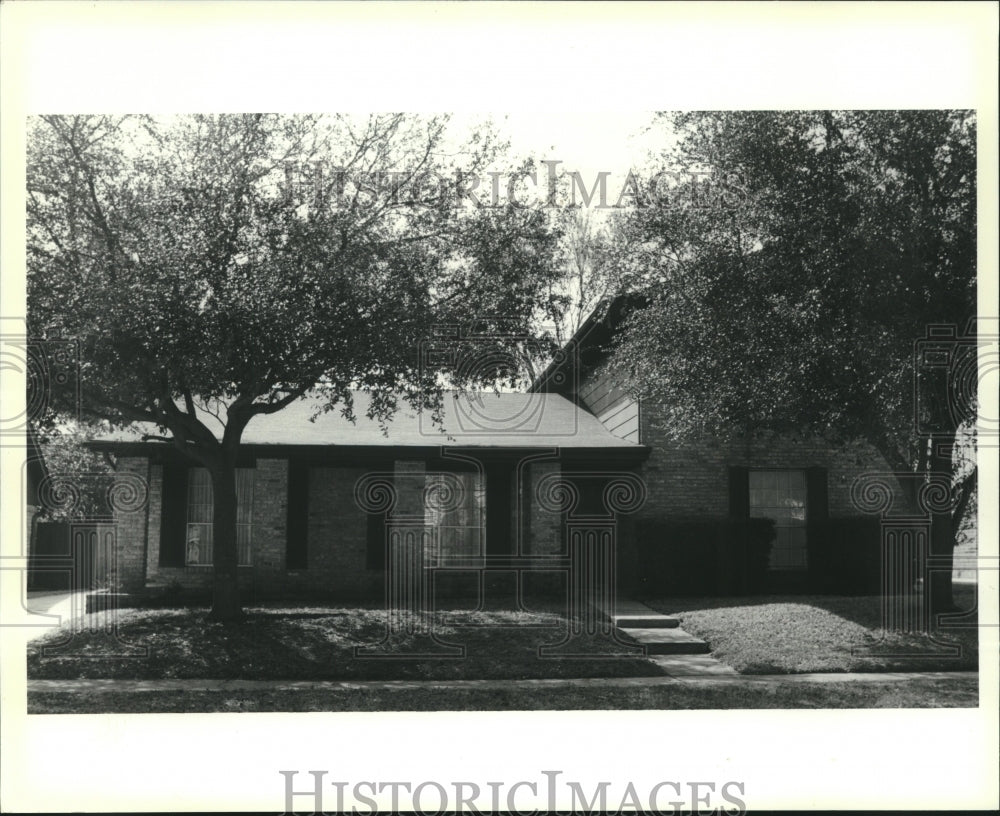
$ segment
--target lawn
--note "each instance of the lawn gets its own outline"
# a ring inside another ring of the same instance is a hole
[[[500,680],[566,678],[663,677],[665,671],[652,660],[623,652],[607,638],[596,636],[574,644],[575,658],[540,657],[538,647],[562,641],[568,623],[563,615],[541,603],[536,612],[451,610],[436,613],[435,633],[440,641],[465,645],[466,654],[444,659],[412,656],[413,651],[443,648],[425,635],[399,635],[384,643],[387,618],[384,609],[359,607],[258,606],[250,608],[243,624],[226,625],[206,620],[206,609],[120,610],[114,634],[104,630],[100,613],[86,617],[71,638],[71,623],[28,642],[28,679],[211,679],[368,681]],[[362,688],[355,685],[287,689],[114,691],[90,688],[67,692],[37,690],[28,693],[28,713],[500,710],[966,707],[978,705],[976,677],[955,675],[954,679],[915,677],[900,681],[790,683],[691,680],[652,685],[575,684],[449,687],[405,684]],[[716,656],[746,673],[954,669],[968,666],[972,652],[966,651],[961,659],[906,659],[852,655],[851,648],[877,646],[878,599],[798,598],[691,599],[655,602],[649,604],[680,616],[686,629],[709,640]],[[975,646],[974,630],[961,641],[967,651]],[[382,659],[354,654],[361,645]],[[146,656],[134,656],[138,646],[146,648]]]
[[[609,638],[594,636],[573,645],[583,657],[540,657],[539,647],[563,640],[567,620],[556,612],[470,611],[438,612],[436,630],[439,641],[465,645],[467,652],[449,659],[408,657],[413,651],[441,652],[443,648],[426,635],[397,636],[388,644],[378,645],[385,633],[387,617],[384,609],[366,608],[253,607],[242,624],[226,625],[206,620],[204,609],[119,610],[116,636],[101,629],[97,614],[85,617],[81,631],[65,644],[68,628],[53,630],[28,643],[28,679],[114,678],[121,679],[194,678],[316,680],[532,679],[536,678],[656,676],[664,673],[656,664],[636,654],[624,654]],[[380,658],[355,655],[357,646],[366,646]],[[147,647],[146,657],[127,656],[138,647]]]
[[[676,598],[644,601],[650,607],[679,618],[685,630],[710,642],[713,655],[743,674],[825,672],[931,671],[974,670],[978,668],[978,633],[976,628],[943,628],[923,636],[882,632],[882,601],[877,597],[799,596]],[[975,609],[974,587],[958,586],[955,592],[956,604],[963,610]]]

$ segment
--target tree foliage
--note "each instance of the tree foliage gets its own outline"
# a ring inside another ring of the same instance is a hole
[[[932,470],[969,485],[969,473],[949,447],[976,422],[975,380],[955,386],[955,370],[921,373],[914,351],[931,326],[952,325],[959,338],[976,315],[976,164],[974,115],[967,111],[781,111],[663,114],[660,121],[678,136],[676,150],[663,158],[671,168],[691,172],[662,206],[638,208],[618,220],[612,256],[650,303],[633,315],[612,360],[613,372],[634,391],[661,402],[667,431],[679,437],[693,431],[813,430],[835,441],[863,438],[876,447],[896,471],[925,475]],[[970,343],[956,342],[952,360],[975,361],[975,337]]]
[[[68,522],[111,518],[112,513],[108,498],[108,491],[113,485],[113,472],[109,462],[98,453],[86,447],[86,442],[94,434],[94,429],[89,429],[73,424],[47,429],[38,437],[39,448],[44,460],[46,472],[62,486],[72,485],[75,493],[68,502],[53,501],[42,505],[40,517],[46,520]]]
[[[27,168],[28,318],[32,336],[74,338],[81,344],[83,408],[88,417],[117,423],[152,422],[179,449],[212,472],[216,501],[216,613],[223,618],[237,615],[234,469],[243,429],[254,416],[273,413],[313,391],[352,416],[351,390],[370,392],[370,416],[389,422],[400,398],[437,415],[444,375],[461,386],[507,374],[490,365],[446,371],[420,357],[421,346],[441,324],[513,325],[527,334],[545,303],[556,237],[541,212],[463,207],[453,192],[460,174],[474,174],[502,158],[488,128],[457,145],[445,118],[391,114],[370,116],[203,115],[175,117],[45,116],[30,121]]]
[[[563,226],[561,233],[564,275],[553,290],[554,311],[556,320],[555,331],[559,346],[564,345],[603,301],[619,293],[622,274],[618,257],[611,263],[605,257],[609,247],[606,212],[579,208],[569,208],[560,216]]]
[[[680,433],[693,428],[810,427],[827,434],[872,439],[894,464],[913,464],[922,439],[914,430],[935,412],[937,427],[945,421],[929,392],[924,403],[914,404],[912,382],[914,346],[931,324],[955,324],[961,332],[975,313],[975,131],[968,112],[870,112],[690,113],[665,117],[683,136],[674,162],[710,168],[712,178],[738,178],[739,198],[726,206],[717,199],[699,207],[694,196],[678,197],[684,205],[637,209],[618,229],[619,249],[641,259],[630,284],[650,296],[650,308],[637,312],[618,352],[635,388],[662,399],[670,411],[670,426]]]

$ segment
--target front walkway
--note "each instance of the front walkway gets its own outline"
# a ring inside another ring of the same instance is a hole
[[[47,617],[52,628],[63,625],[72,619],[82,617],[86,612],[86,597],[89,591],[68,592],[70,591],[33,590],[27,592],[25,607],[30,616],[37,616],[37,620],[26,620],[25,623],[32,624],[44,627]]]

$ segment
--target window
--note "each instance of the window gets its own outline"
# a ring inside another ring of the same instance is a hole
[[[445,479],[461,484],[461,499],[456,506],[446,510],[436,505],[433,501],[425,502],[425,524],[437,528],[437,534],[433,540],[436,544],[437,552],[425,551],[425,560],[428,564],[441,562],[455,566],[463,564],[477,565],[485,554],[483,550],[486,515],[486,490],[482,475],[477,472],[453,472],[446,475],[427,473],[427,492],[432,494],[437,490],[446,492]]]
[[[807,482],[805,470],[751,470],[749,474],[749,509],[751,518],[771,518],[775,521],[776,538],[772,546],[769,565],[771,570],[805,570],[807,566]]]
[[[421,545],[422,560],[425,567],[475,568],[483,565],[485,558],[486,520],[487,515],[486,480],[481,472],[450,470],[445,472],[427,472],[423,478],[421,485],[423,503],[423,523],[426,534]],[[370,570],[386,570],[388,528],[385,513],[369,513],[367,519],[366,568]]]
[[[206,468],[194,468],[189,471],[188,488],[186,544],[185,564],[190,565],[211,565],[213,561],[213,494],[211,477]],[[251,566],[252,513],[253,509],[254,470],[250,468],[237,468],[236,473],[237,507],[237,531],[238,565]]]

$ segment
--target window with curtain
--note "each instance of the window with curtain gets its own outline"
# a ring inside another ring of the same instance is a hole
[[[775,523],[776,538],[771,548],[769,568],[773,570],[805,570],[807,565],[807,483],[805,470],[751,470],[749,474],[749,505],[751,518],[772,518]]]
[[[462,486],[462,499],[455,508],[446,510],[431,506],[425,507],[425,524],[436,528],[436,535],[430,548],[425,553],[425,563],[442,563],[457,567],[464,563],[476,566],[485,554],[483,549],[486,507],[484,481],[481,474],[476,472],[457,472],[448,474],[448,478],[458,479]],[[443,481],[446,476],[430,473],[426,476],[428,489],[433,489],[434,485]]]
[[[188,485],[186,555],[185,563],[190,566],[212,565],[213,559],[213,491],[210,473],[204,468],[192,468],[189,472]],[[237,532],[238,564],[244,566],[251,566],[252,524],[254,480],[255,471],[251,468],[237,468],[236,473],[237,507]]]

